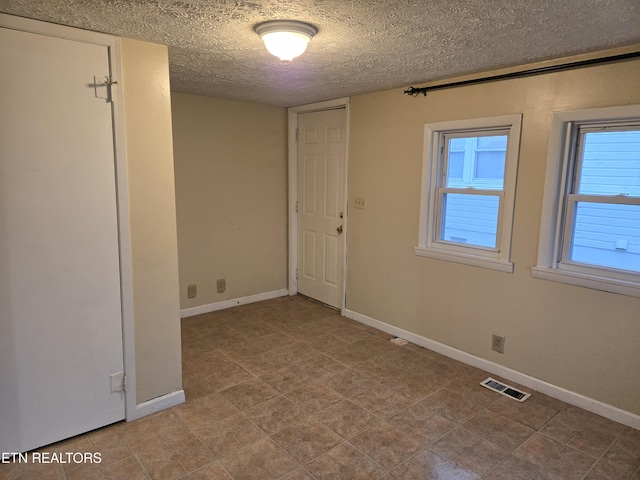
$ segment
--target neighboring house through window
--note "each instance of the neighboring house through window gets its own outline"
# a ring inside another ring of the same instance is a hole
[[[425,124],[425,135],[419,244],[414,251],[418,255],[512,272],[514,267],[510,260],[510,247],[521,121],[521,115],[508,116]]]
[[[548,279],[613,292],[640,296],[640,105],[554,113],[549,151],[538,262],[532,272],[534,277]]]

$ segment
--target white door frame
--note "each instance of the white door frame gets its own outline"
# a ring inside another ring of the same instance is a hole
[[[347,265],[346,260],[347,251],[348,217],[347,206],[348,202],[347,191],[348,180],[347,176],[348,168],[349,133],[349,97],[288,108],[288,226],[289,230],[288,243],[288,287],[289,295],[296,295],[298,291],[297,271],[298,267],[298,224],[296,206],[298,199],[298,152],[296,134],[298,127],[298,114],[309,113],[344,108],[346,115],[346,140],[344,170],[344,201],[343,210],[345,214],[342,239],[343,243],[343,256],[342,263],[343,277],[340,310],[343,315],[346,307],[345,302]]]
[[[124,364],[124,372],[126,376],[125,407],[125,417],[127,421],[137,419],[136,410],[136,379],[134,333],[132,266],[127,166],[123,101],[122,89],[118,88],[122,83],[121,54],[121,43],[119,38],[113,36],[14,16],[0,13],[0,27],[64,39],[104,46],[108,48],[112,79],[118,83],[112,87],[112,100],[113,129],[116,181],[116,190],[121,286],[121,298]]]

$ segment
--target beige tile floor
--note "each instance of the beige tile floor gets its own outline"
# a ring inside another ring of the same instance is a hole
[[[185,404],[130,423],[117,424],[43,449],[52,452],[101,452],[103,461],[98,465],[0,465],[0,479],[169,479],[302,480],[431,479],[640,480],[640,432],[535,392],[525,403],[515,402],[478,385],[489,374],[411,344],[403,347],[390,343],[388,335],[339,316],[336,312],[300,296],[286,297],[184,319],[182,329]]]

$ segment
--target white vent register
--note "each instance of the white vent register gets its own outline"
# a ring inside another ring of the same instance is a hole
[[[497,392],[503,395],[518,401],[523,402],[532,395],[529,393],[523,392],[515,388],[497,381],[490,377],[479,383],[483,386],[489,389]]]

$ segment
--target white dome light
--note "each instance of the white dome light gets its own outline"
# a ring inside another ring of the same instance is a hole
[[[309,42],[317,32],[317,29],[311,25],[305,23],[294,21],[270,21],[261,24],[255,27],[255,31],[262,39],[266,48],[270,53],[284,61],[290,61],[294,58],[302,54],[306,49]]]

